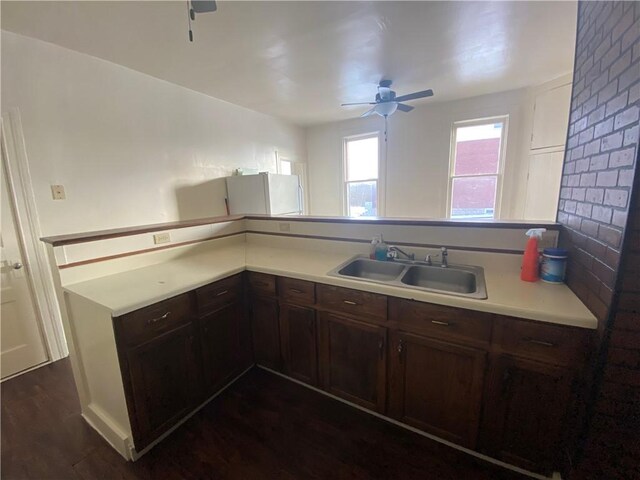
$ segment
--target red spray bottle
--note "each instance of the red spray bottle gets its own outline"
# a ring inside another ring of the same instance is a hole
[[[542,234],[547,230],[543,228],[536,229],[531,229],[526,232],[526,234],[529,238],[526,245],[522,263],[521,276],[521,280],[531,282],[536,282],[539,278],[539,263],[538,240],[542,238]]]

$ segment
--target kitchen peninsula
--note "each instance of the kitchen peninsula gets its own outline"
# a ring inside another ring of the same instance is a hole
[[[345,220],[327,218],[250,216],[213,219],[44,239],[55,264],[60,299],[64,305],[68,338],[73,339],[74,372],[86,420],[124,456],[134,460],[255,364],[454,445],[534,471],[548,473],[561,467],[561,451],[572,446],[570,414],[580,396],[582,378],[587,367],[596,319],[566,286],[520,282],[518,274],[525,224],[391,220]],[[450,262],[484,267],[488,298],[480,300],[329,276],[330,271],[351,257],[368,252],[368,239],[376,232],[420,256],[442,245],[450,249]],[[165,231],[180,241],[161,247],[149,247],[155,233]],[[532,404],[527,392],[535,388],[550,404]],[[558,239],[553,224],[548,226],[550,243]]]

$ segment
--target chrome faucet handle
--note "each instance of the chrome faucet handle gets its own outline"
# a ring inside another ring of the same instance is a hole
[[[448,255],[448,251],[446,247],[441,247],[441,254],[442,258],[441,267],[446,268],[448,267],[448,261],[447,259]]]
[[[424,261],[428,264],[426,265],[432,266],[433,264],[433,259],[439,258],[441,256],[438,254],[435,255],[431,254],[427,254]]]

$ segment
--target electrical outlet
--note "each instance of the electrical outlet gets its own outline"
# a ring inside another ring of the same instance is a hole
[[[290,232],[290,223],[279,223],[279,231],[282,232]]]
[[[51,185],[52,198],[55,200],[65,200],[66,198],[65,190],[63,185]]]
[[[154,244],[161,244],[170,242],[170,235],[167,231],[166,233],[161,233],[157,234],[153,234]]]

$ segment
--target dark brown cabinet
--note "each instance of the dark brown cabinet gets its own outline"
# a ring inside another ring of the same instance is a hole
[[[296,379],[317,386],[318,373],[316,339],[316,326],[315,309],[285,303],[280,305],[280,328],[282,356],[284,364],[284,373]]]
[[[481,406],[483,380],[487,353],[482,350],[402,332],[393,332],[391,341],[389,395],[389,415],[403,422],[469,448],[475,448],[478,430]]]
[[[280,338],[278,312],[278,303],[276,298],[257,296],[252,296],[251,301],[251,322],[254,357],[257,364],[274,370],[280,371],[282,366],[280,344]]]
[[[140,451],[190,413],[198,404],[213,395],[255,362],[363,407],[471,449],[477,449],[495,458],[546,474],[562,468],[562,463],[571,453],[573,439],[566,435],[576,420],[575,405],[582,389],[581,374],[587,361],[591,331],[426,303],[249,271],[247,275],[235,275],[114,319],[114,330],[136,450]]]
[[[236,275],[183,294],[173,297],[114,319],[114,330],[125,394],[136,450],[140,451],[184,418],[206,398],[210,397],[252,364],[251,333],[243,299],[243,275]]]
[[[386,328],[365,323],[328,312],[320,312],[319,317],[319,335],[318,340],[321,371],[321,384],[324,389],[333,394],[383,414],[385,409],[386,375]]]
[[[200,318],[200,341],[202,357],[203,392],[205,397],[209,397],[223,387],[235,377],[251,365],[250,337],[242,303],[237,302]]]
[[[557,468],[566,453],[563,436],[565,421],[572,402],[572,388],[576,374],[568,368],[500,354],[492,359],[485,395],[483,423],[482,450],[491,455],[513,464],[529,469],[550,473]]]
[[[152,340],[130,349],[125,353],[127,368],[125,376],[130,381],[130,408],[135,414],[132,419],[136,447],[139,451],[182,418],[196,405],[199,395],[199,385],[198,364],[194,347],[194,334],[193,325],[189,323],[169,332],[163,334]]]

